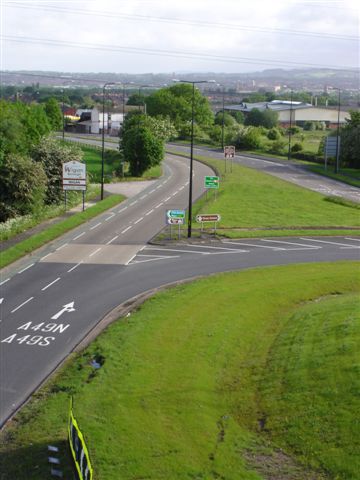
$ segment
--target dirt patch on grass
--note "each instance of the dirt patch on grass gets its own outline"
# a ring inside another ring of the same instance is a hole
[[[291,457],[281,450],[264,451],[260,452],[246,450],[244,456],[248,467],[254,470],[262,476],[266,480],[326,480],[329,478],[323,473],[307,469],[302,465],[297,462]]]

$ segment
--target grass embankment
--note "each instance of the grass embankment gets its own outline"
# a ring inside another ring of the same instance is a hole
[[[264,268],[219,275],[168,290],[147,301],[136,313],[112,325],[90,346],[65,367],[51,382],[38,393],[1,435],[2,480],[27,480],[45,478],[48,472],[46,445],[60,445],[65,475],[71,475],[65,446],[69,394],[74,395],[75,413],[87,441],[97,480],[148,478],[189,479],[298,480],[323,479],[356,480],[360,469],[360,439],[358,426],[359,398],[359,300],[356,294],[359,289],[358,264],[351,262]],[[95,357],[104,365],[95,371],[89,363]]]
[[[318,165],[311,165],[307,163],[311,171],[318,174],[340,181],[356,187],[360,188],[360,170],[347,168],[341,169],[336,175],[333,171],[334,166],[329,166],[327,170],[324,170],[324,166]]]
[[[125,197],[121,195],[112,195],[102,201],[80,213],[75,214],[68,218],[56,224],[49,227],[43,231],[28,238],[7,249],[0,253],[0,268],[3,268],[16,260],[40,247],[45,244],[72,229],[96,216],[124,200]]]
[[[224,162],[206,157],[196,157],[205,162],[221,173],[220,188],[215,196],[214,191],[209,192],[208,197],[204,196],[195,205],[193,209],[194,221],[197,214],[202,213],[216,213],[221,214],[221,220],[218,224],[218,232],[222,235],[229,237],[246,237],[292,235],[310,235],[351,234],[360,233],[351,227],[360,227],[360,206],[354,203],[341,200],[336,197],[326,197],[320,194],[295,185],[275,177],[234,163],[232,167],[232,173],[228,172],[224,175]],[[209,228],[214,229],[211,223]]]

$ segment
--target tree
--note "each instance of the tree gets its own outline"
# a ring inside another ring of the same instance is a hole
[[[134,93],[129,96],[127,103],[127,105],[136,106],[140,106],[144,105],[145,101],[145,96],[144,94],[140,92],[140,94],[138,93]]]
[[[125,161],[128,161],[130,165],[130,173],[134,176],[140,176],[149,168],[160,163],[164,155],[164,151],[163,142],[153,134],[151,130],[146,126],[139,124],[127,129],[124,132],[122,143]]]
[[[45,112],[52,130],[58,130],[62,129],[62,123],[63,121],[61,109],[60,109],[58,101],[54,98],[49,98],[46,103],[45,106]]]
[[[223,115],[223,112],[221,111],[217,113],[215,119],[215,124],[218,125],[222,125],[224,119],[224,125],[227,126],[233,126],[236,122],[235,118],[230,114],[226,112],[225,111]]]
[[[45,200],[47,204],[58,203],[62,200],[62,189],[61,185],[62,173],[62,164],[73,160],[81,162],[83,155],[81,150],[74,146],[66,145],[51,137],[44,137],[32,150],[32,158],[41,164],[45,172],[47,178],[46,193],[46,198]]]
[[[4,159],[0,168],[0,221],[4,221],[17,215],[23,215],[35,212],[43,205],[47,180],[42,165],[34,162],[28,157],[15,154],[9,154]]]
[[[340,145],[341,145],[340,155],[341,161],[343,164],[352,168],[360,168],[360,111],[349,111],[350,117],[351,118],[347,118],[345,126],[343,126],[340,133],[341,141]]]
[[[268,109],[261,111],[257,108],[253,108],[246,116],[244,124],[254,126],[262,126],[266,128],[272,128],[278,125],[278,113],[272,110]]]
[[[161,89],[148,96],[146,102],[148,114],[152,116],[168,116],[177,128],[183,123],[191,122],[192,118],[192,102],[193,88],[191,84],[179,83],[170,87]],[[213,123],[214,115],[208,101],[196,87],[194,93],[194,121],[200,125],[209,125]]]

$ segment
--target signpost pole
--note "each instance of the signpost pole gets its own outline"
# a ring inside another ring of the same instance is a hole
[[[84,212],[85,208],[85,192],[83,189],[82,193],[83,205],[83,209],[82,209]]]
[[[65,189],[64,194],[64,199],[65,207],[65,211],[66,213],[67,203],[67,192]]]

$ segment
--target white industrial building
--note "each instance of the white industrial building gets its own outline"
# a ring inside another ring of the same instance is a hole
[[[253,109],[257,109],[261,111],[270,110],[277,112],[279,116],[279,122],[285,126],[290,125],[290,114],[291,116],[291,124],[294,125],[299,122],[314,121],[325,122],[327,127],[331,128],[337,125],[339,113],[339,123],[344,123],[346,118],[349,118],[349,113],[345,111],[338,112],[338,109],[327,108],[323,107],[316,107],[303,102],[276,100],[269,102],[248,103],[244,102],[237,105],[232,105],[224,106],[225,110],[234,111],[242,111],[245,115]]]

